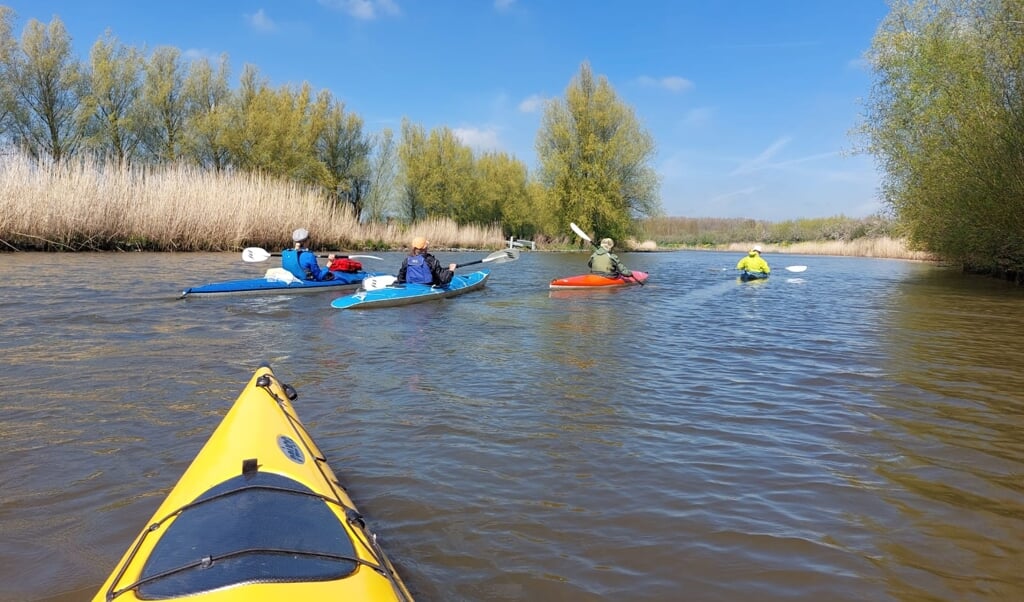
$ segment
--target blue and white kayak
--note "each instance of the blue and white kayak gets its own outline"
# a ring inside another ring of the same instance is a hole
[[[464,275],[455,275],[447,286],[435,286],[423,284],[394,284],[370,290],[361,289],[352,295],[338,298],[331,302],[331,306],[340,309],[361,309],[402,306],[432,300],[452,297],[483,288],[489,276],[489,271],[483,270]]]
[[[769,273],[761,272],[752,272],[745,270],[740,273],[739,279],[744,282],[755,280],[761,280],[769,278]]]
[[[244,279],[206,284],[201,286],[188,288],[183,291],[180,298],[191,297],[205,297],[227,295],[264,294],[288,294],[314,292],[330,290],[339,291],[348,291],[358,289],[366,277],[378,275],[378,273],[361,271],[352,273],[334,271],[334,280],[320,281],[310,281],[299,279],[283,268],[270,268],[263,278]]]

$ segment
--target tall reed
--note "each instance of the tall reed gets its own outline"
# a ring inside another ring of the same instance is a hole
[[[16,152],[0,156],[0,247],[12,250],[94,250],[227,251],[253,245],[281,248],[291,245],[290,232],[299,227],[309,229],[318,248],[388,249],[405,247],[413,235],[425,235],[435,247],[487,248],[503,246],[504,237],[499,225],[461,227],[446,219],[423,221],[410,226],[396,222],[361,224],[348,207],[328,204],[315,189],[253,173],[232,172],[218,173],[195,166],[180,164],[162,167],[119,166],[114,163],[88,160],[62,165],[32,160]]]

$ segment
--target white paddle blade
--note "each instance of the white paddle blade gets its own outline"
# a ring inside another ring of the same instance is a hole
[[[570,226],[574,233],[584,240],[588,242],[592,242],[592,239],[576,224],[571,222]]]
[[[787,271],[799,273],[800,272],[804,272],[807,268],[807,266],[801,265],[797,265],[793,266],[789,266],[785,268]]]
[[[362,288],[367,291],[385,288],[392,285],[397,281],[397,277],[392,275],[381,275],[379,276],[373,276],[363,279],[362,284]]]
[[[243,261],[248,262],[261,262],[270,258],[271,254],[262,248],[254,247],[243,249],[242,256]]]
[[[517,260],[520,254],[520,250],[516,248],[510,248],[493,253],[481,261],[484,263],[488,263],[492,262],[497,263],[502,263]]]

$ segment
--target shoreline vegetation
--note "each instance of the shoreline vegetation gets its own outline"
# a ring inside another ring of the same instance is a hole
[[[84,251],[236,251],[251,245],[275,250],[291,246],[290,233],[298,227],[310,229],[317,249],[372,251],[403,250],[412,235],[425,236],[436,249],[495,249],[509,244],[500,224],[461,226],[446,218],[422,220],[411,224],[397,220],[361,223],[346,206],[329,205],[315,188],[247,172],[216,172],[184,164],[161,167],[127,167],[90,161],[70,162],[58,166],[16,153],[0,157],[0,252],[35,251],[67,252]],[[865,228],[866,221],[841,218],[772,224],[753,220],[669,218],[646,219],[640,223],[640,241],[622,241],[623,251],[722,250],[744,252],[755,243],[763,245],[766,253],[853,256],[923,260],[934,260],[929,254],[908,249],[903,239],[865,232],[853,239],[805,240],[809,237],[850,236],[850,232],[835,233],[837,224]],[[538,250],[572,250],[579,247],[568,233],[561,237],[537,237]],[[813,232],[824,227],[833,228],[831,233]]]

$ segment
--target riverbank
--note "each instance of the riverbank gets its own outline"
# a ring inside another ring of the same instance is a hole
[[[63,252],[86,251],[237,251],[252,245],[274,250],[291,246],[290,233],[300,227],[312,232],[314,249],[372,251],[404,250],[413,236],[426,236],[434,249],[497,249],[509,244],[499,224],[461,226],[448,219],[426,219],[411,225],[395,220],[385,223],[359,222],[347,205],[326,206],[320,194],[310,188],[249,173],[217,173],[194,166],[179,165],[150,169],[83,163],[64,168],[33,161],[16,154],[0,157],[0,251],[40,251]],[[777,245],[760,243],[768,255],[786,253],[930,260],[930,254],[909,250],[904,241],[885,237],[863,238],[846,241],[824,241]],[[684,249],[720,250],[744,252],[755,242],[690,247],[626,241],[618,251],[668,251]],[[569,251],[581,248],[568,231],[561,238],[537,238],[537,251]]]

